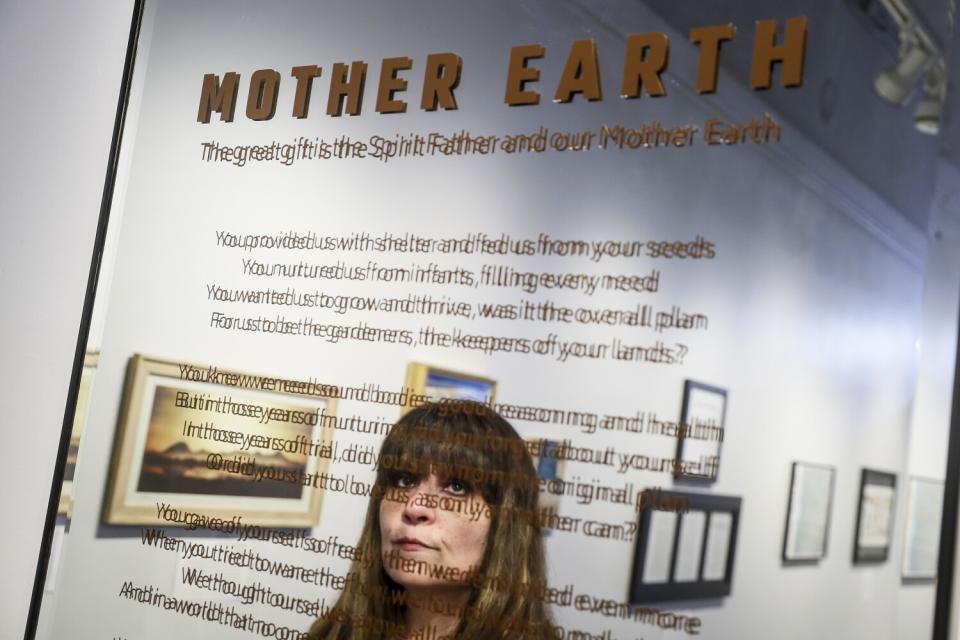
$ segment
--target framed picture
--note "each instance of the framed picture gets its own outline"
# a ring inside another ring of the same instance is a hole
[[[867,469],[862,469],[853,559],[854,563],[870,563],[885,562],[888,558],[893,529],[896,487],[896,475],[889,473]]]
[[[74,415],[61,492],[58,507],[58,515],[63,515],[68,518],[72,518],[74,487],[74,482],[82,437],[86,424],[90,397],[94,376],[99,358],[99,351],[86,351],[79,386],[76,408]]]
[[[555,440],[543,439],[543,456],[533,456],[533,461],[539,478],[544,481],[541,485],[541,489],[538,500],[539,508],[558,511],[564,491],[562,482],[565,470],[566,460],[557,458],[553,453],[558,451],[562,447],[562,442]],[[549,535],[551,529],[543,527],[544,535]],[[527,441],[534,443],[539,450],[539,441]],[[551,481],[557,481],[552,486]]]
[[[475,375],[463,373],[416,362],[408,363],[406,386],[415,393],[429,396],[434,401],[446,399],[469,400],[486,404],[494,400],[496,389],[496,382],[491,379]],[[410,407],[404,407],[404,413],[410,410]]]
[[[677,458],[680,462],[676,469],[675,477],[707,481],[712,482],[716,480],[719,470],[721,446],[723,440],[727,394],[727,390],[690,380],[685,380],[680,423],[674,427],[677,439]],[[669,433],[669,427],[654,427],[660,433]]]
[[[829,527],[835,479],[835,470],[831,467],[794,461],[792,466],[786,525],[784,534],[783,557],[784,562],[818,560],[826,556]]]
[[[322,426],[335,415],[335,400],[286,391],[286,381],[220,369],[135,355],[129,363],[103,517],[108,524],[174,524],[158,518],[158,502],[178,510],[227,519],[242,516],[244,523],[284,527],[310,527],[318,524],[322,497],[317,481],[333,456],[332,431]],[[192,371],[198,375],[182,376],[180,371]]]
[[[908,478],[906,529],[904,539],[901,572],[902,578],[917,580],[935,580],[937,576],[941,519],[944,494],[944,485],[943,481],[914,477]]]
[[[738,527],[742,498],[708,494],[661,491],[658,499],[667,504],[686,504],[689,510],[676,512],[647,509],[641,512],[630,590],[629,604],[640,604],[722,597],[731,594]]]

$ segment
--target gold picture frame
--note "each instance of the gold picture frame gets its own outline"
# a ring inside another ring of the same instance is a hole
[[[495,380],[474,374],[470,374],[418,362],[409,362],[406,374],[406,387],[416,394],[429,396],[432,401],[455,399],[460,400],[471,400],[487,404],[492,403],[495,399],[497,384]],[[407,413],[413,407],[403,406],[403,414]]]
[[[69,519],[73,512],[74,480],[78,461],[82,436],[86,426],[90,396],[92,389],[93,380],[99,360],[99,352],[94,350],[88,350],[85,354],[72,426],[67,458],[64,469],[64,474],[58,506],[58,515],[62,515]]]
[[[332,429],[323,427],[336,416],[336,400],[310,392],[323,390],[297,381],[247,374],[205,365],[169,361],[137,354],[129,362],[102,518],[105,523],[124,525],[164,524],[174,526],[186,524],[160,515],[160,505],[166,505],[165,515],[192,513],[225,520],[241,517],[244,524],[295,528],[314,527],[319,521],[323,492],[317,481],[325,473],[332,455]]]

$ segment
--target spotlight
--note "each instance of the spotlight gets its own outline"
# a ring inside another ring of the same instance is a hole
[[[924,82],[924,89],[925,97],[917,106],[914,113],[914,126],[920,132],[930,135],[935,135],[939,133],[943,103],[946,91],[946,72],[945,63],[941,57],[932,67]]]
[[[937,135],[939,132],[941,112],[941,104],[939,99],[926,99],[919,103],[915,110],[914,119],[915,128],[920,132],[929,135]]]
[[[912,93],[917,79],[929,60],[930,55],[912,36],[901,49],[900,59],[894,68],[883,71],[875,78],[874,85],[875,91],[884,99],[893,104],[900,106],[909,98]]]

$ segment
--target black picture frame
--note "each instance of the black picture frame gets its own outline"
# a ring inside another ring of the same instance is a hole
[[[829,544],[829,535],[833,506],[836,481],[836,468],[831,466],[804,462],[794,461],[791,466],[790,485],[788,495],[788,506],[783,538],[782,559],[785,564],[793,564],[814,563],[826,557]],[[822,544],[818,553],[798,553],[796,548],[791,548],[790,541],[790,533],[793,526],[801,527],[798,520],[801,516],[796,500],[800,480],[800,471],[809,470],[824,472],[829,472],[830,477],[826,501],[826,511],[822,528]]]
[[[857,515],[853,549],[853,564],[871,564],[882,563],[888,560],[893,535],[896,512],[896,490],[897,478],[896,474],[864,468],[861,472],[860,490],[858,494]]]
[[[673,476],[677,479],[691,480],[704,483],[714,483],[718,477],[725,422],[728,394],[726,389],[687,379],[684,384],[680,423],[687,426],[677,431],[677,463]],[[716,397],[722,404],[720,411],[720,424],[711,426],[696,424],[692,424],[695,409],[694,394],[703,394]],[[702,442],[702,435],[719,436],[715,441],[716,445],[713,455],[705,458],[692,453],[693,441]],[[695,465],[703,471],[690,471],[688,465]],[[690,445],[685,446],[686,440],[691,440]]]
[[[715,598],[731,595],[742,498],[709,494],[671,491],[660,491],[660,503],[674,505],[687,504],[687,511],[667,512],[648,509],[641,512],[628,600],[630,604],[642,604]],[[676,518],[672,540],[669,544],[669,572],[665,581],[649,581],[644,579],[651,536],[651,523],[656,514]],[[697,574],[693,580],[678,580],[677,572],[683,520],[696,513],[704,513],[705,517],[700,544]],[[729,516],[729,529],[723,555],[719,563],[723,565],[722,575],[717,578],[706,574],[712,521],[720,522],[719,516]]]

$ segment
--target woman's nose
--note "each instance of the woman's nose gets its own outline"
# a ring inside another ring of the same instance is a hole
[[[436,509],[437,493],[430,488],[426,483],[422,483],[413,489],[404,507],[402,516],[405,523],[410,524],[426,524],[431,522],[435,519]]]

